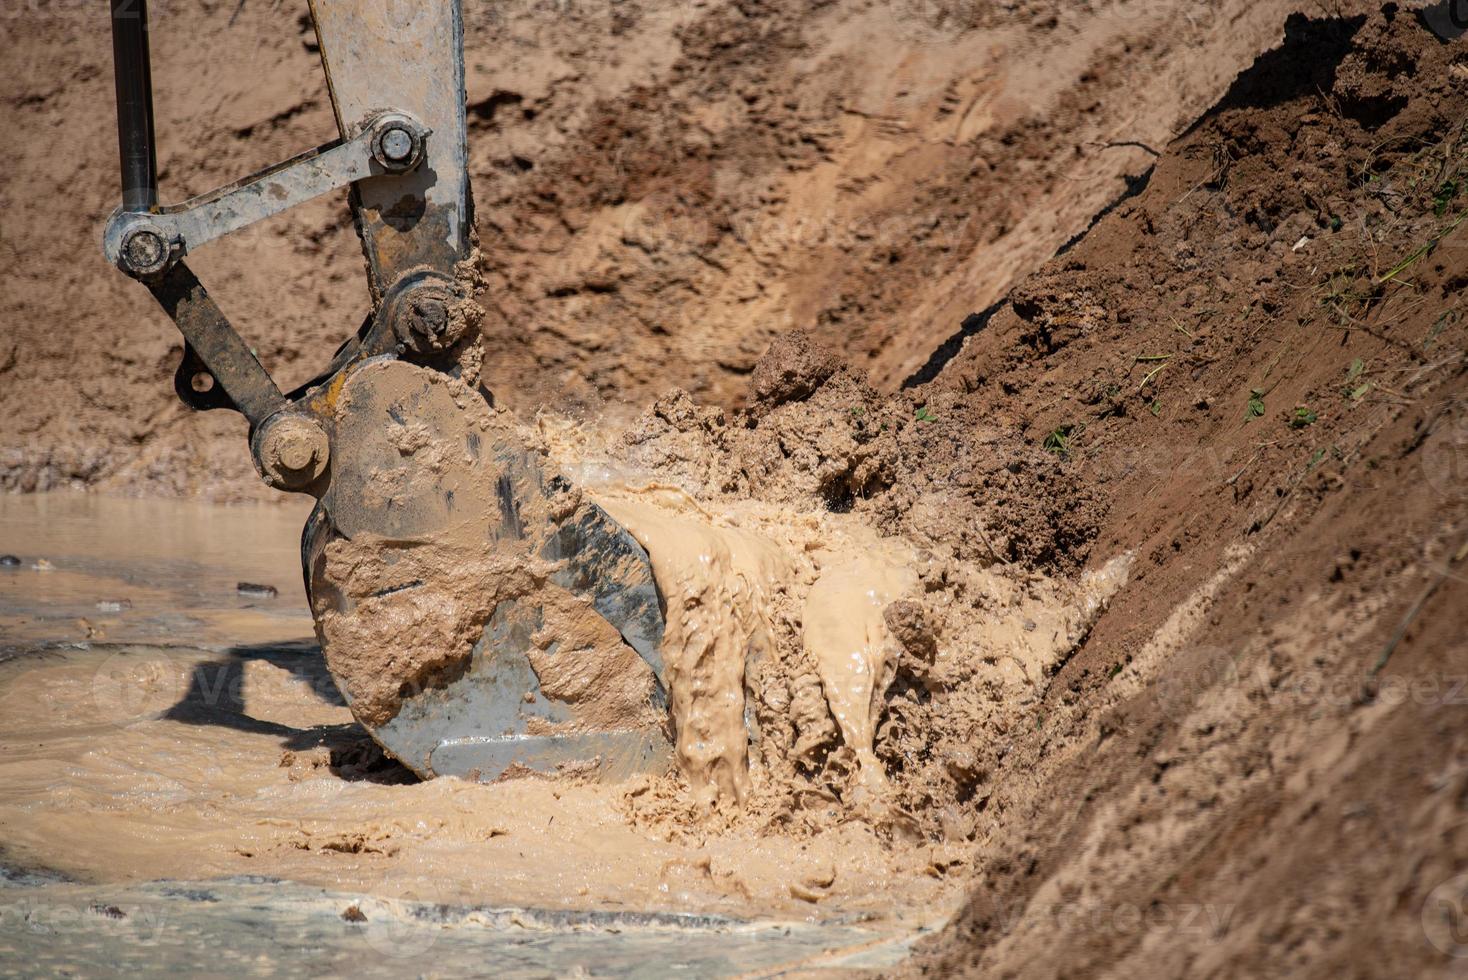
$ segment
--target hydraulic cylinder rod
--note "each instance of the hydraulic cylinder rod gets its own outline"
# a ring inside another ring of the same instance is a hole
[[[148,211],[156,207],[158,199],[157,174],[146,0],[111,0],[111,16],[123,210],[130,212]]]

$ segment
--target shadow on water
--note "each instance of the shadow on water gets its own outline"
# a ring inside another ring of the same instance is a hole
[[[252,716],[247,709],[246,664],[259,660],[290,674],[297,683],[304,685],[318,702],[341,708],[347,704],[328,669],[319,646],[310,641],[287,641],[275,643],[241,645],[229,648],[213,660],[194,665],[184,696],[161,716],[165,719],[189,725],[211,726],[278,738],[283,748],[295,752],[326,749],[331,773],[344,780],[392,784],[417,783],[417,777],[399,762],[386,755],[360,724],[352,723],[297,727]]]

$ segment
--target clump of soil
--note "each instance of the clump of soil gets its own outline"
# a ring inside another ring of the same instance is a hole
[[[666,605],[668,629],[663,641],[683,771],[628,799],[634,821],[672,834],[705,833],[709,825],[805,835],[851,820],[866,821],[893,840],[968,846],[975,840],[989,772],[1008,749],[1010,733],[1026,729],[1052,679],[1126,580],[1131,557],[1120,555],[1079,574],[1085,543],[1063,553],[1060,534],[1089,539],[1087,526],[1047,524],[1045,506],[996,503],[977,477],[945,491],[942,500],[921,499],[934,474],[917,488],[902,486],[896,475],[913,470],[913,446],[936,447],[972,472],[1004,475],[1016,501],[1040,502],[1063,468],[1055,457],[989,430],[954,424],[947,400],[913,410],[911,398],[883,398],[808,336],[797,331],[773,347],[753,370],[748,411],[703,407],[679,389],[665,396],[619,435],[543,416],[539,428],[560,466],[649,549]]]
[[[769,409],[791,401],[807,398],[840,368],[840,361],[835,355],[813,343],[804,331],[793,331],[775,339],[766,353],[755,366],[749,392],[749,402],[758,409]]]
[[[315,611],[323,649],[356,717],[369,727],[385,724],[397,714],[405,697],[460,677],[498,601],[535,592],[545,586],[545,573],[527,566],[521,555],[505,556],[474,547],[449,544],[430,544],[407,548],[379,537],[363,535],[354,540],[336,539],[327,544],[319,576],[332,587],[320,586]],[[432,582],[431,590],[408,584]]]
[[[984,422],[985,409],[939,389],[932,394],[883,396],[846,366],[829,369],[834,357],[798,330],[773,347],[754,372],[750,410],[733,413],[698,405],[681,389],[661,397],[625,434],[627,461],[695,492],[706,490],[841,513],[862,513],[888,533],[904,533],[918,545],[951,548],[956,559],[988,564],[1020,561],[1033,568],[1076,568],[1085,561],[1096,524],[1092,497],[1051,452]]]

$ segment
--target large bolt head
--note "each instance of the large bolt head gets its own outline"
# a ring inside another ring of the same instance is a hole
[[[423,352],[443,350],[453,345],[466,331],[467,322],[463,316],[454,317],[452,308],[461,298],[448,283],[431,282],[417,285],[400,296],[393,307],[392,324],[394,332],[402,343],[414,351]]]
[[[404,129],[399,127],[394,127],[387,130],[381,137],[381,146],[384,154],[390,161],[401,162],[408,160],[411,156],[413,151],[413,136]]]
[[[257,438],[257,458],[266,481],[279,489],[301,489],[315,481],[325,470],[330,454],[328,436],[314,419],[299,415],[285,415],[268,422]]]
[[[169,256],[169,245],[160,234],[147,228],[137,230],[128,235],[123,243],[121,251],[122,263],[126,271],[133,275],[140,276],[152,275],[165,269]]]
[[[380,119],[375,125],[371,144],[373,157],[384,168],[393,172],[405,172],[419,165],[423,157],[427,133],[414,123],[400,116],[389,115]]]
[[[449,326],[449,315],[447,307],[441,298],[436,296],[420,296],[408,301],[406,313],[413,332],[429,341],[430,346],[439,347]]]

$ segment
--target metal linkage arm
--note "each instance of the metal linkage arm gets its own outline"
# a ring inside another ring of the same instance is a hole
[[[340,139],[182,204],[158,206],[146,0],[111,0],[123,204],[107,224],[103,245],[108,260],[147,285],[187,341],[174,389],[192,409],[231,408],[251,422],[251,451],[265,480],[280,488],[322,494],[330,479],[333,383],[366,359],[383,355],[430,362],[445,355],[467,334],[469,320],[450,311],[467,293],[455,278],[456,265],[468,256],[472,225],[467,160],[461,0],[310,0]],[[359,337],[343,346],[324,376],[303,392],[285,396],[182,260],[187,253],[214,239],[342,186],[351,187],[350,202],[365,254],[373,312]]]
[[[179,262],[148,284],[158,302],[175,322],[191,350],[206,369],[186,379],[200,395],[207,394],[218,384],[235,408],[250,421],[252,429],[286,405],[285,398],[250,349],[233,329],[200,282],[183,262]]]
[[[128,274],[139,277],[158,275],[193,249],[323,194],[371,176],[410,171],[422,161],[428,130],[403,113],[380,113],[356,136],[307,151],[282,163],[181,204],[136,211],[120,210],[111,217],[104,233],[104,254]]]
[[[372,298],[378,304],[401,276],[426,267],[451,278],[455,263],[467,257],[471,222],[465,108],[462,10],[460,0],[309,0],[339,130],[345,139],[358,134],[382,106],[390,105],[434,131],[421,166],[410,173],[365,179],[354,184],[352,202],[366,257]]]

